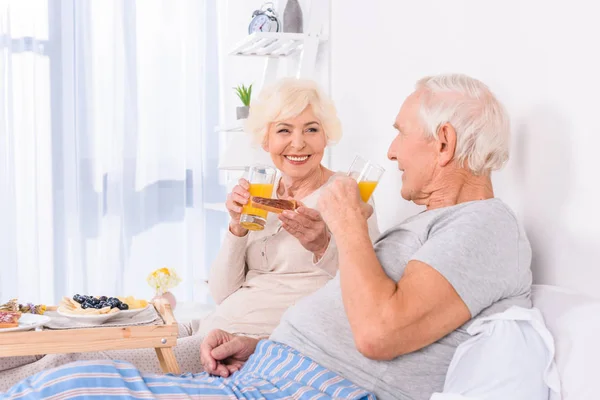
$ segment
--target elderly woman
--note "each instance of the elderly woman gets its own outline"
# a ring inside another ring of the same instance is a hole
[[[317,204],[324,185],[334,179],[336,175],[321,164],[326,147],[338,141],[342,135],[341,126],[334,105],[312,80],[283,79],[264,89],[252,105],[246,128],[270,155],[281,176],[275,187],[274,197],[299,200],[304,205],[295,212],[286,212],[279,215],[269,213],[264,230],[249,232],[240,225],[241,208],[249,199],[249,183],[243,178],[228,196],[226,205],[231,217],[229,228],[217,258],[210,270],[209,286],[217,306],[215,311],[204,319],[180,326],[180,336],[175,352],[182,371],[195,373],[201,371],[199,350],[203,337],[210,331],[217,328],[254,337],[268,336],[276,326],[285,310],[300,299],[322,287],[336,275],[338,266],[338,255],[335,242],[320,215]],[[142,371],[161,373],[160,365],[153,349],[55,355],[48,355],[41,358],[27,357],[0,359],[0,365],[5,371],[0,373],[0,390],[5,390],[17,381],[40,371],[76,360],[108,359],[129,361]],[[369,233],[374,241],[379,234],[376,219],[373,215],[369,220]]]
[[[335,239],[339,255],[339,274],[324,287],[299,301],[285,313],[269,340],[259,340],[218,330],[210,333],[202,344],[201,356],[206,373],[193,377],[153,377],[141,375],[128,364],[81,365],[75,364],[18,384],[9,393],[13,395],[39,389],[45,394],[70,391],[102,393],[105,388],[134,388],[144,394],[239,395],[272,398],[311,398],[316,397],[400,399],[424,400],[442,391],[447,370],[456,348],[470,337],[466,329],[474,318],[501,312],[512,306],[530,307],[531,251],[528,241],[511,209],[494,195],[490,174],[508,159],[509,122],[505,111],[486,86],[474,79],[461,75],[428,77],[418,82],[415,92],[406,99],[394,123],[398,132],[389,149],[388,156],[402,172],[402,197],[427,209],[389,230],[372,246],[369,237],[366,219],[370,207],[360,201],[356,183],[349,178],[338,179],[326,188],[319,201],[322,216]],[[116,375],[125,371],[134,382],[129,386],[120,378],[99,378],[92,383],[68,374],[76,367],[91,373],[101,370]]]

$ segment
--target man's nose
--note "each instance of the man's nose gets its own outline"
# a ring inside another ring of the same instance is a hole
[[[396,160],[396,156],[394,151],[393,148],[393,142],[388,149],[387,155],[388,159],[392,161]]]

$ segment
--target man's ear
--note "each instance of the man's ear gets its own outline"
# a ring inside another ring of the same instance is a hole
[[[456,149],[456,142],[457,138],[455,129],[450,123],[445,123],[439,127],[438,132],[438,155],[439,165],[443,167],[453,160]]]

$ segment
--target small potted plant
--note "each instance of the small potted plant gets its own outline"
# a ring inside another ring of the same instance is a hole
[[[237,95],[241,101],[243,105],[236,108],[236,116],[238,120],[247,118],[249,114],[249,108],[251,99],[252,89],[252,84],[248,87],[242,84],[234,88]]]

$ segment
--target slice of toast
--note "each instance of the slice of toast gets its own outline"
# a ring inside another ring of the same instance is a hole
[[[252,196],[251,199],[251,206],[257,208],[265,210],[269,212],[280,213],[286,210],[294,211],[298,207],[298,203],[294,200],[287,200],[266,198],[262,197]]]

